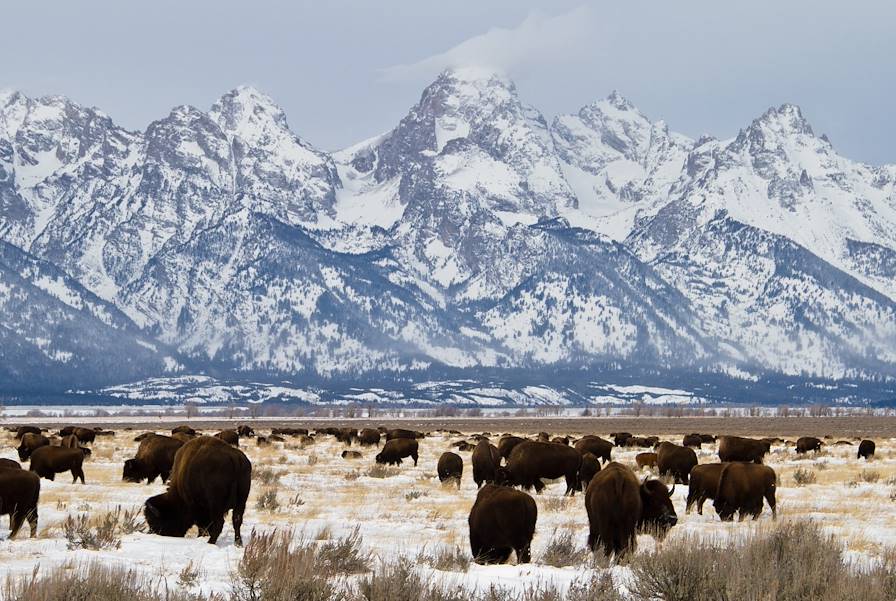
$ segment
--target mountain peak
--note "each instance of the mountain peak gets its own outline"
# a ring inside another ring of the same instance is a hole
[[[501,70],[483,66],[466,65],[468,66],[459,66],[446,69],[440,74],[438,79],[449,79],[461,82],[473,83],[478,82],[495,82],[510,86],[514,85],[509,77]]]
[[[615,89],[606,97],[606,102],[615,108],[620,110],[624,110],[628,111],[636,108],[634,104]]]
[[[251,140],[256,138],[259,132],[272,128],[289,130],[284,110],[268,96],[254,87],[246,85],[241,85],[226,93],[211,107],[210,116],[225,131],[231,132],[245,139]]]
[[[751,127],[760,127],[786,134],[799,134],[814,135],[811,126],[805,118],[799,106],[790,103],[786,103],[776,107],[771,107],[760,117],[754,121]]]

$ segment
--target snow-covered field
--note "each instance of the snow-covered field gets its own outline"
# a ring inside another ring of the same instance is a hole
[[[368,475],[376,449],[351,447],[364,453],[360,461],[340,458],[345,446],[330,436],[318,436],[317,442],[301,447],[297,438],[259,448],[254,439],[243,439],[241,447],[253,462],[254,480],[242,533],[247,541],[253,529],[292,528],[296,536],[337,539],[359,528],[364,547],[380,558],[410,557],[456,547],[468,555],[467,517],[476,495],[469,452],[461,452],[466,466],[461,488],[441,486],[435,474],[438,456],[463,436],[435,433],[421,441],[419,466],[407,461],[393,474],[378,478]],[[95,517],[119,507],[137,510],[146,498],[165,490],[163,484],[129,484],[121,481],[122,464],[138,447],[132,438],[140,432],[120,430],[116,436],[97,438],[85,467],[87,485],[70,484],[68,474],[58,474],[56,482],[42,481],[38,538],[28,539],[26,526],[15,540],[8,540],[7,519],[0,530],[0,575],[30,575],[34,568],[98,560],[101,564],[143,571],[148,576],[175,589],[184,571],[198,570],[199,577],[188,584],[194,592],[222,592],[229,591],[242,550],[234,546],[229,520],[217,545],[210,545],[191,532],[186,539],[165,538],[138,532],[122,536],[120,548],[107,550],[68,549],[61,525],[67,516],[85,513]],[[896,545],[896,439],[879,439],[877,457],[868,464],[855,458],[856,446],[828,444],[822,453],[799,459],[792,447],[776,445],[767,461],[779,474],[778,504],[779,520],[815,519],[842,542],[850,559],[864,565]],[[560,589],[594,569],[589,563],[555,568],[542,563],[543,552],[555,533],[570,529],[579,545],[584,547],[588,525],[581,494],[564,499],[565,484],[557,482],[536,498],[539,513],[531,564],[483,567],[472,563],[466,572],[434,572],[441,577],[483,590],[492,584],[519,589],[528,585],[552,583]],[[757,523],[720,523],[708,502],[702,516],[684,513],[687,487],[678,485],[673,497],[680,520],[666,541],[688,536],[740,537],[772,524],[767,508]],[[0,456],[17,459],[13,432],[0,432]],[[273,511],[256,507],[259,497],[273,489],[280,507]],[[793,475],[799,467],[815,473],[816,483],[797,487]],[[634,455],[644,449],[614,449],[613,459],[634,466]],[[701,463],[718,461],[713,444],[697,452]],[[649,536],[640,536],[639,553],[649,552],[656,544]],[[610,567],[624,582],[626,566]],[[276,482],[263,484],[263,475]],[[681,437],[666,437],[679,443]]]

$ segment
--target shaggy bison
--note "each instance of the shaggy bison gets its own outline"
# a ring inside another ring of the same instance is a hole
[[[714,500],[717,492],[721,473],[726,464],[724,463],[715,463],[695,466],[690,473],[689,490],[686,503],[686,512],[690,512],[695,502],[697,506],[697,513],[701,516],[704,502],[708,499]]]
[[[379,445],[382,436],[378,430],[371,428],[363,428],[358,435],[358,442],[362,445],[376,446]]]
[[[611,461],[611,453],[614,446],[611,442],[604,440],[597,436],[591,435],[586,435],[575,443],[574,448],[582,454],[591,453],[596,457],[601,459],[603,463],[607,463]]]
[[[593,477],[601,470],[601,466],[600,462],[596,456],[589,452],[587,452],[582,455],[582,463],[579,472],[580,490],[585,491],[588,485]]]
[[[15,537],[26,519],[28,520],[30,528],[30,537],[35,538],[38,524],[38,502],[40,490],[40,478],[32,472],[19,469],[0,468],[0,515],[10,515],[10,539]]]
[[[743,520],[747,515],[752,515],[754,519],[758,518],[762,511],[764,497],[776,519],[776,475],[773,469],[767,466],[744,463],[729,463],[722,469],[719,479],[719,483],[714,502],[715,511],[723,521],[731,521],[735,513],[739,513],[739,519]]]
[[[796,453],[800,454],[804,454],[810,451],[818,452],[824,444],[824,442],[818,438],[805,436],[798,439],[796,445]]]
[[[595,552],[600,545],[607,556],[614,554],[618,557],[636,549],[636,532],[651,528],[660,536],[677,523],[677,516],[671,500],[671,491],[659,480],[646,480],[640,484],[631,469],[616,462],[611,462],[594,477],[586,490],[585,502],[589,523],[588,547]]]
[[[865,457],[866,461],[870,459],[874,456],[876,448],[874,441],[865,439],[860,442],[858,450],[857,459]]]
[[[184,444],[176,453],[170,483],[166,492],[149,498],[145,503],[144,514],[150,532],[164,536],[183,537],[193,524],[199,527],[200,536],[209,535],[209,543],[214,544],[223,530],[225,514],[228,510],[232,511],[232,521],[236,546],[242,546],[241,529],[246,502],[251,488],[251,463],[244,453],[218,438],[203,436]]]
[[[578,477],[582,461],[582,455],[573,448],[561,444],[527,441],[516,446],[511,453],[505,468],[499,470],[499,481],[505,481],[510,484],[524,487],[527,491],[533,487],[539,494],[545,487],[542,479],[553,479],[564,477],[567,485],[565,494],[572,496],[579,487]]]
[[[695,451],[691,448],[676,445],[670,442],[662,442],[657,449],[657,464],[658,470],[661,475],[670,474],[674,479],[675,483],[688,484],[691,469],[698,464],[698,460]]]
[[[479,489],[485,483],[494,483],[497,479],[497,470],[500,468],[501,458],[498,448],[491,444],[486,437],[478,442],[473,451],[471,458],[473,473],[473,479]]]
[[[461,457],[455,453],[451,452],[444,452],[439,458],[437,466],[437,473],[440,482],[444,483],[450,480],[456,480],[458,489],[460,488],[463,469],[463,461]]]
[[[498,443],[497,447],[499,451],[500,456],[505,459],[509,458],[510,454],[515,446],[523,442],[527,439],[521,437],[508,435],[509,436],[502,436]]]
[[[82,466],[85,454],[85,450],[81,448],[67,448],[51,446],[44,446],[35,450],[31,456],[29,470],[41,477],[53,481],[55,478],[55,474],[70,471],[73,477],[73,483],[80,479],[82,484],[86,483]]]
[[[635,460],[637,465],[640,470],[646,467],[651,468],[657,468],[657,453],[653,452],[642,452],[644,453],[639,453],[635,456]]]
[[[471,551],[476,562],[485,564],[506,562],[509,558],[512,550],[516,553],[518,563],[527,563],[531,560],[530,547],[534,534],[537,518],[537,506],[531,496],[521,491],[492,484],[486,484],[478,493],[468,519]]]
[[[239,446],[239,435],[235,430],[231,429],[221,431],[214,435],[217,438],[233,446]]]
[[[770,451],[771,444],[766,441],[752,439],[733,436],[723,436],[719,439],[718,452],[719,457],[722,462],[750,462],[761,464],[763,460],[764,455]]]
[[[123,467],[122,479],[129,482],[140,482],[145,479],[149,485],[159,476],[164,484],[168,479],[173,466],[176,453],[185,443],[177,438],[161,435],[153,434],[141,441],[134,458],[126,460]]]
[[[25,461],[29,459],[34,451],[39,448],[50,445],[50,439],[40,433],[36,434],[32,432],[25,432],[21,438],[20,444],[17,450],[20,461]]]
[[[394,438],[386,441],[382,448],[381,452],[375,456],[376,463],[394,465],[400,465],[403,458],[408,457],[412,458],[416,467],[418,460],[418,444],[417,440],[405,438]]]

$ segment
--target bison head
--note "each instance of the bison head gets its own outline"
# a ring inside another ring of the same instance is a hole
[[[193,524],[182,503],[168,492],[147,499],[145,504],[144,514],[149,531],[154,534],[173,537],[183,537]]]
[[[21,461],[27,461],[30,456],[30,449],[23,441],[20,445],[17,450],[18,451],[18,455]]]
[[[127,482],[138,483],[142,481],[146,477],[144,473],[142,462],[139,459],[133,458],[125,461],[123,471],[122,479]]]
[[[640,493],[642,504],[642,514],[639,523],[640,527],[655,530],[655,534],[658,538],[662,538],[670,528],[677,523],[677,515],[671,500],[672,493],[665,484],[658,480],[645,480],[640,487]]]

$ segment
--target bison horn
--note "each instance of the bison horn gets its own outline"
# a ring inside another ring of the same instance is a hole
[[[670,497],[673,495],[675,490],[676,484],[673,484],[673,486],[669,493]]]

